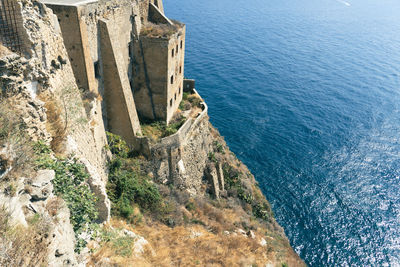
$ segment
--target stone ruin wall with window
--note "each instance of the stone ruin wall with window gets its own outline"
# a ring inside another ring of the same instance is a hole
[[[182,99],[183,93],[184,62],[185,40],[185,26],[181,25],[177,32],[166,38],[159,38],[144,36],[140,37],[135,43],[134,47],[135,63],[133,67],[134,81],[134,97],[137,104],[138,113],[144,118],[152,120],[161,120],[169,122],[172,118]]]

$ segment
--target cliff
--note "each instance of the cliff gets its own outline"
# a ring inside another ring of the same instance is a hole
[[[182,62],[184,49],[182,24],[170,33],[170,26],[154,26],[141,18],[148,17],[166,24],[175,24],[163,15],[162,1],[112,1],[96,2],[82,8],[72,5],[65,8],[53,7],[53,11],[38,1],[3,1],[0,10],[2,16],[1,25],[6,26],[14,40],[7,39],[3,30],[0,48],[0,207],[2,215],[0,219],[0,265],[5,266],[282,266],[304,266],[291,247],[282,229],[275,221],[270,207],[249,170],[235,157],[217,131],[209,122],[207,112],[208,108],[196,91],[192,82],[183,80]],[[145,42],[149,36],[163,40],[156,44],[174,51],[172,57],[162,62],[166,69],[157,68],[157,57],[148,53],[158,50]],[[172,79],[161,80],[156,74],[162,71],[172,74]],[[65,25],[76,25],[80,32],[70,31],[67,39]],[[13,19],[7,19],[9,10],[13,10]],[[139,32],[146,32],[146,36],[139,39]],[[126,21],[133,21],[133,27],[127,26]],[[162,84],[170,84],[162,90]]]

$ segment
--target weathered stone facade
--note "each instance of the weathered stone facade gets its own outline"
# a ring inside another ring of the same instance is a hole
[[[110,131],[121,136],[130,143],[135,135],[141,133],[140,125],[130,84],[130,44],[135,30],[131,21],[138,9],[132,2],[126,1],[87,2],[72,4],[62,2],[46,1],[57,15],[72,65],[78,86],[84,90],[102,94],[104,101],[103,109],[105,126]]]
[[[164,15],[162,8],[162,1],[154,1],[156,4],[150,3],[149,7],[148,24],[144,23],[143,27],[139,36],[134,43],[134,57],[135,59],[133,67],[134,95],[137,102],[138,113],[144,118],[155,120],[162,120],[168,123],[172,118],[182,99],[183,89],[184,65],[185,43],[185,25],[175,21],[173,22]]]
[[[203,108],[202,112],[195,118],[189,118],[181,127],[178,132],[170,136],[163,138],[154,144],[150,141],[148,137],[136,137],[135,147],[139,153],[146,156],[151,162],[149,171],[152,173],[156,181],[164,184],[168,183],[172,184],[178,188],[189,191],[191,194],[195,195],[200,192],[201,188],[204,183],[205,172],[209,154],[212,150],[212,137],[209,128],[208,108],[205,102],[202,103]]]
[[[162,120],[168,123],[172,118],[182,99],[183,87],[185,32],[185,26],[177,22],[172,22],[164,15],[162,0],[153,0],[129,1],[125,0],[95,1],[71,1],[43,0],[43,2],[53,10],[57,16],[78,87],[96,93],[100,93],[104,100],[103,109],[105,127],[109,131],[122,136],[129,144],[133,144],[135,136],[140,135],[141,131],[138,113],[142,118],[154,120]],[[166,38],[153,38],[143,34],[143,26],[149,23],[164,24],[174,30]]]
[[[185,35],[185,25],[179,25],[177,32],[168,37],[162,38],[147,36],[141,36],[140,39],[135,41],[135,55],[137,59],[133,70],[134,78],[134,96],[137,103],[138,112],[142,117],[154,120],[161,120],[169,122],[172,118],[182,99],[183,91]]]

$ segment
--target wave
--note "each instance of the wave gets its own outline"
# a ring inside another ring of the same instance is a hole
[[[347,6],[351,6],[351,4],[343,0],[335,0],[338,2],[343,4]]]

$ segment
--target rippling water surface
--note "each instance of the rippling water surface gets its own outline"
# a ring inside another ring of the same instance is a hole
[[[204,0],[164,0],[166,14],[187,23],[187,51],[185,76],[197,79],[197,88],[207,101],[212,122],[223,134],[231,148],[252,170],[272,205],[278,221],[284,229],[297,253],[311,266],[400,266],[400,13],[400,0]]]

